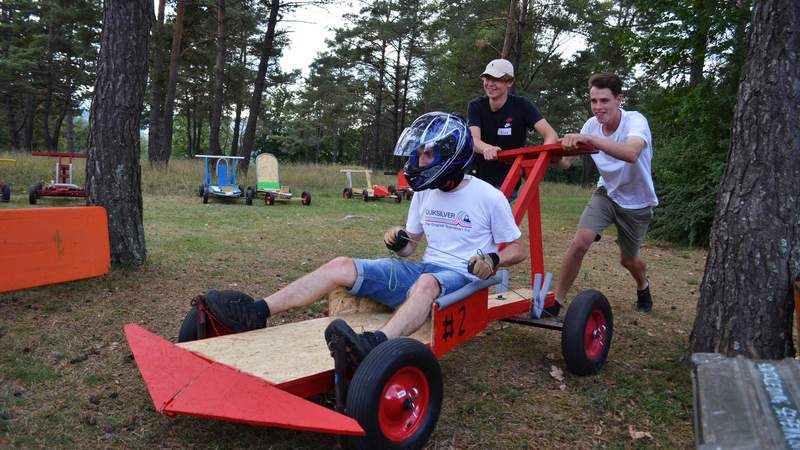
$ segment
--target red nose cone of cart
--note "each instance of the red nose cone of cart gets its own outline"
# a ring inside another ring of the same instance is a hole
[[[244,373],[225,365],[202,358],[165,340],[137,325],[127,324],[124,329],[131,349],[156,409],[165,415],[186,415],[219,419],[250,424],[338,434],[365,435],[364,431],[354,419],[286,392],[260,378]]]

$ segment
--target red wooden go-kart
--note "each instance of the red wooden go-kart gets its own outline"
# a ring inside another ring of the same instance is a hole
[[[32,152],[31,156],[41,156],[58,158],[55,168],[55,180],[49,183],[41,181],[31,187],[29,191],[29,204],[36,204],[39,198],[44,197],[58,197],[81,198],[87,196],[85,188],[73,183],[73,158],[85,158],[88,156],[84,153],[41,152]]]
[[[568,369],[579,376],[597,373],[607,358],[613,335],[613,316],[608,300],[596,290],[582,291],[570,304],[563,321],[539,318],[543,307],[551,306],[554,297],[547,293],[550,275],[544,273],[540,213],[539,186],[552,156],[562,154],[560,143],[500,152],[499,158],[513,162],[511,171],[501,188],[508,198],[524,171],[526,179],[512,210],[518,224],[527,211],[528,220],[533,289],[518,289],[489,295],[488,286],[500,282],[499,278],[475,281],[460,290],[438,299],[432,307],[431,319],[411,337],[389,340],[372,350],[354,371],[348,371],[343,343],[335,343],[333,360],[322,335],[334,316],[344,318],[355,330],[377,330],[392,313],[367,307],[370,302],[360,299],[347,303],[333,295],[329,299],[329,317],[281,325],[237,334],[221,335],[207,339],[174,344],[132,323],[125,326],[126,336],[157,411],[169,416],[188,415],[258,425],[349,435],[357,448],[422,448],[436,426],[443,398],[443,383],[438,358],[485,329],[488,323],[499,320],[562,331],[562,353]],[[337,396],[335,411],[310,401],[306,398],[333,390]]]

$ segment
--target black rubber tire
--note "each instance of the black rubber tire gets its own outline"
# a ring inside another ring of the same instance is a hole
[[[198,189],[198,197],[202,197],[205,191],[205,186],[201,184]]]
[[[312,197],[310,192],[304,191],[301,195],[302,204],[305,206],[310,206]]]
[[[29,193],[29,202],[31,205],[35,205],[37,203],[38,197],[37,191],[41,189],[43,187],[43,183],[40,182],[30,188]]]
[[[366,189],[362,191],[362,197],[365,202],[369,201],[368,189],[367,191]]]
[[[178,336],[177,342],[185,342],[197,340],[197,330],[198,312],[197,308],[193,306],[188,312],[181,325]]]
[[[207,204],[209,200],[209,195],[208,191],[204,191],[202,197],[203,204]]]
[[[246,205],[251,206],[253,203],[253,199],[255,195],[255,193],[252,187],[248,187],[245,195]]]
[[[10,201],[11,195],[11,189],[10,185],[4,184],[0,190],[1,192],[0,200],[7,203]]]
[[[611,346],[613,335],[613,316],[610,304],[605,296],[599,291],[590,289],[582,292],[576,297],[570,305],[565,316],[561,339],[562,349],[562,354],[568,370],[576,375],[583,376],[592,375],[598,372],[605,362]],[[586,346],[584,342],[584,335],[588,321],[593,314],[599,314],[605,322],[603,331],[605,336],[600,344],[601,348],[599,354],[591,358],[587,355]]]
[[[395,194],[396,192],[396,188],[395,186],[390,184],[389,186],[388,184],[387,191],[391,194]]]
[[[401,203],[402,199],[402,193],[398,192],[396,192],[393,194],[395,197],[395,202],[397,203]]]
[[[413,197],[413,191],[406,191],[405,194],[405,198],[410,201]]]
[[[347,199],[351,199],[353,195],[352,193],[352,189],[350,188],[344,188],[343,193],[343,198]]]
[[[438,420],[443,398],[443,386],[441,369],[436,358],[429,348],[415,339],[407,338],[399,338],[384,342],[370,352],[358,367],[351,381],[347,399],[347,414],[356,419],[365,431],[367,436],[353,439],[356,449],[415,449],[423,447],[432,433]],[[399,370],[408,367],[414,367],[422,372],[429,386],[429,401],[418,429],[408,438],[399,442],[388,439],[381,430],[378,417],[378,413],[384,387],[392,376]]]
[[[274,205],[275,201],[275,199],[272,193],[270,192],[266,192],[264,202],[266,206]]]

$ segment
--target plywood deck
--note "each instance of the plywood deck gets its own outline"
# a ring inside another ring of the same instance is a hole
[[[324,340],[324,330],[334,318],[327,317],[276,326],[272,326],[259,330],[209,339],[178,344],[180,346],[203,356],[264,379],[275,384],[279,384],[308,376],[315,375],[333,368],[333,362]],[[379,329],[389,318],[392,313],[356,313],[339,315],[357,332]],[[431,339],[431,326],[429,321],[411,337],[427,344]]]
[[[357,332],[377,330],[392,316],[393,311],[365,299],[358,299],[338,290],[330,295],[330,313],[337,317],[327,317],[280,325],[238,334],[184,343],[178,345],[202,356],[264,379],[276,385],[317,374],[333,369],[333,362],[324,340],[324,330],[334,318],[342,318]],[[497,294],[489,295],[489,308],[522,299],[524,295],[530,296],[530,290],[515,289],[517,293],[510,291],[502,294],[502,299]],[[431,343],[432,325],[430,319],[423,327],[411,336],[425,344]]]

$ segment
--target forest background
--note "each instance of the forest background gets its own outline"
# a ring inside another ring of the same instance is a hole
[[[290,40],[292,23],[284,18],[306,9],[337,6],[328,1],[234,0],[158,0],[154,5],[141,157],[156,166],[203,153],[252,156],[269,151],[285,162],[356,164],[379,169],[399,168],[401,162],[392,156],[393,144],[406,125],[424,111],[441,110],[465,114],[467,102],[483,93],[479,76],[488,60],[503,56],[512,61],[516,69],[515,93],[532,99],[559,134],[577,131],[590,115],[586,81],[593,72],[614,72],[625,79],[624,108],[642,112],[650,121],[654,139],[654,179],[661,202],[651,229],[651,237],[694,245],[707,245],[716,197],[729,146],[733,113],[745,54],[752,5],[750,1],[536,0],[382,0],[362,2],[358,14],[349,14],[306,71],[284,71],[278,63]],[[89,119],[101,30],[102,2],[97,0],[4,0],[0,6],[0,148],[15,151],[54,150],[81,151],[88,145]],[[590,185],[597,177],[589,157],[566,172],[549,172],[549,179]],[[580,50],[564,52],[578,42],[582,43]]]

